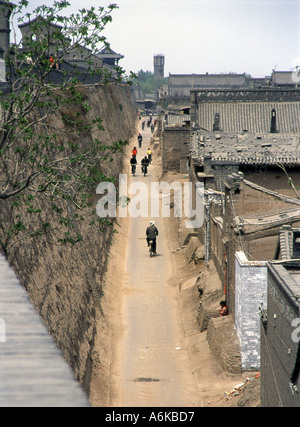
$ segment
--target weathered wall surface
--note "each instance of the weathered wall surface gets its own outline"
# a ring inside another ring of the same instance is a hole
[[[267,289],[268,296],[267,297],[268,303],[267,316],[263,319],[267,322],[261,322],[261,403],[262,407],[300,407],[299,381],[299,377],[293,380],[298,390],[294,390],[290,382],[294,371],[299,372],[299,325],[298,321],[300,315],[299,304],[293,290],[299,289],[299,285],[290,272],[286,270],[283,265],[277,265],[270,262],[268,266]]]
[[[103,233],[96,233],[88,223],[78,221],[78,229],[83,238],[82,242],[78,242],[74,245],[58,244],[54,231],[45,238],[39,237],[24,239],[13,246],[8,255],[8,261],[15,271],[21,282],[28,292],[31,300],[40,314],[58,346],[86,391],[88,392],[94,365],[100,363],[102,355],[95,348],[95,340],[97,340],[97,318],[104,319],[101,307],[101,299],[103,291],[102,281],[106,266],[112,235],[112,228]],[[105,144],[110,144],[117,140],[128,140],[136,133],[136,114],[129,86],[109,84],[105,86],[86,86],[81,89],[83,95],[87,100],[92,108],[87,114],[91,118],[100,116],[103,120],[104,130],[84,136],[80,142],[84,145],[84,139],[93,137],[101,140]],[[104,172],[117,178],[123,167],[124,154],[120,153],[115,156],[114,162],[104,167]],[[45,217],[52,216],[51,201],[42,196],[38,200]],[[9,221],[9,211],[2,205],[0,220],[3,224]],[[98,198],[96,194],[96,188],[91,188],[91,194],[94,194],[92,208],[95,209]],[[68,143],[68,134],[64,133],[65,142]]]
[[[211,318],[208,325],[207,334],[207,339],[211,352],[226,372],[241,373],[240,347],[235,327],[232,327],[233,323],[233,320],[231,315],[223,317],[215,318]]]
[[[181,160],[187,161],[187,157],[189,150],[189,141],[190,129],[181,127],[182,128],[174,127],[166,127],[163,132],[162,137],[162,164],[164,172],[169,171],[173,171],[181,172]]]
[[[235,283],[235,323],[241,346],[241,363],[244,370],[260,369],[260,313],[259,309],[266,309],[267,305],[267,269],[266,262],[262,261],[249,261],[242,251],[236,252]]]

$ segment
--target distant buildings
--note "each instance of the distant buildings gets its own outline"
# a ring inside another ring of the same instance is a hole
[[[104,64],[108,65],[108,66],[113,68],[119,65],[119,60],[124,58],[124,55],[119,54],[114,51],[108,46],[105,46],[95,55],[102,60]]]
[[[139,110],[151,112],[157,111],[159,103],[159,90],[155,90],[151,93],[143,94],[140,84],[137,84],[132,87],[133,98],[136,104],[137,109]],[[153,55],[153,63],[154,71],[153,76],[154,80],[164,80],[164,75],[165,57],[163,54]]]
[[[10,28],[9,21],[13,6],[13,4],[2,0],[0,0],[0,90],[6,90],[5,84],[6,80],[6,76],[5,57],[9,51],[10,41]]]
[[[246,74],[210,75],[169,75],[168,86],[161,91],[160,103],[162,107],[160,139],[164,172],[171,171],[189,173],[189,178],[194,184],[194,197],[198,191],[195,184],[202,183],[204,188],[204,225],[198,229],[190,230],[190,235],[197,235],[204,248],[204,259],[206,264],[213,261],[224,287],[224,294],[240,345],[240,361],[242,370],[261,370],[261,402],[263,406],[300,406],[299,396],[300,344],[300,198],[297,194],[300,184],[299,168],[300,164],[300,90],[292,72],[272,72],[270,77],[255,79]],[[200,318],[208,319],[212,312],[208,303],[202,302]],[[230,360],[232,353],[224,355],[216,354],[216,358]],[[210,330],[223,325],[222,321],[214,323]]]
[[[62,31],[62,26],[52,23],[40,26],[38,32],[33,29],[38,20],[44,21],[42,17],[37,17],[32,20],[18,25],[22,35],[22,48],[25,54],[30,51],[29,43],[36,40],[47,38],[53,41],[49,43],[47,55],[57,58],[63,57],[63,61],[58,61],[57,66],[53,67],[48,77],[53,83],[59,83],[68,79],[73,76],[83,83],[90,84],[101,82],[105,72],[105,78],[109,79],[109,75],[113,78],[117,77],[117,72],[115,68],[118,64],[119,60],[123,58],[123,55],[115,53],[110,47],[106,46],[97,54],[93,54],[90,49],[83,46],[75,45],[70,48],[71,44],[67,32],[61,40],[56,37],[55,43],[51,37],[54,32]],[[0,0],[0,82],[3,82],[2,87],[5,88],[6,74],[4,57],[10,53],[10,37],[9,18],[13,7],[12,3]],[[28,64],[33,60],[28,54]],[[27,66],[25,60],[22,66]],[[89,72],[92,63],[92,73]]]
[[[298,83],[293,80],[294,72],[273,71],[271,75],[263,78],[252,78],[248,73],[238,74],[233,73],[225,74],[211,74],[207,73],[203,74],[169,74],[168,83],[168,87],[164,89],[162,96],[164,104],[167,105],[168,109],[180,109],[190,104],[190,95],[191,91],[200,90],[210,90],[215,91],[218,89],[222,90],[247,89],[263,89],[278,88],[282,89],[284,88],[298,88]]]
[[[158,54],[160,55],[154,55],[154,59],[153,57],[154,63],[154,79],[164,79],[164,74],[165,56],[162,54]]]
[[[191,134],[190,157],[191,167],[196,169],[197,173],[201,172],[204,180],[209,179],[212,185],[212,180],[204,175],[214,176],[214,187],[220,191],[223,187],[224,177],[233,172],[244,171],[261,166],[273,166],[280,165],[290,167],[298,167],[300,163],[300,154],[298,149],[299,141],[298,133],[300,129],[300,91],[296,89],[241,89],[199,90],[191,91],[191,119],[192,129]]]
[[[118,65],[118,61],[123,58],[123,55],[118,54],[106,45],[101,51],[96,54],[92,53],[90,49],[84,46],[70,45],[67,33],[65,36],[57,41],[49,45],[49,55],[58,58],[62,57],[64,59],[58,62],[57,70],[54,68],[50,76],[51,80],[57,83],[73,75],[81,81],[85,83],[96,83],[101,81],[104,77],[99,73],[95,73],[95,71],[105,70],[110,73],[112,77],[116,76],[117,72],[114,67]],[[36,37],[47,37],[51,40],[51,35],[56,31],[62,31],[62,26],[54,24],[42,25],[39,36],[31,31],[35,22],[44,18],[37,17],[32,21],[19,25],[22,34],[23,48],[25,53],[28,49],[28,42]],[[94,72],[92,76],[88,71],[91,66]]]

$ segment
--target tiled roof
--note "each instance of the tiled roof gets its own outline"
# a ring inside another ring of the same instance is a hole
[[[300,166],[300,148],[298,135],[290,134],[260,134],[238,133],[222,133],[198,131],[192,134],[190,148],[190,153],[196,163],[204,165],[204,158],[209,154],[212,164],[225,165],[229,163],[235,163],[243,165],[256,165],[260,164],[271,165],[281,164],[285,165],[296,166]]]
[[[248,80],[246,74],[183,74],[185,75],[177,74],[170,74],[168,81],[168,96],[184,96],[189,97],[191,90],[203,88],[223,88],[244,87],[248,87]]]
[[[276,130],[280,133],[298,133],[300,130],[300,102],[279,102],[275,103],[263,102],[208,102],[199,104],[198,109],[198,122],[199,126],[209,131],[212,131],[216,113],[218,113],[220,118],[220,129],[224,132],[241,132],[245,130],[251,133],[269,133],[271,124],[271,113],[274,108],[276,112]]]
[[[88,398],[73,373],[48,331],[39,314],[32,304],[26,291],[22,286],[4,256],[0,255],[0,407],[89,407]]]
[[[292,209],[279,212],[281,213],[262,214],[254,216],[248,215],[247,214],[236,217],[235,231],[238,232],[242,231],[242,234],[245,235],[281,226],[289,222],[294,222],[299,221],[300,215],[300,208],[296,209]],[[282,256],[282,259],[293,259],[293,233],[288,231],[282,232],[283,228],[280,231],[280,248]]]
[[[96,56],[108,58],[118,58],[120,59],[124,57],[124,56],[118,53],[117,53],[108,46],[104,46],[104,48],[97,53]]]
[[[185,122],[189,122],[190,120],[190,115],[182,114],[177,114],[171,115],[173,114],[168,114],[166,124],[169,125],[175,125],[182,126]]]

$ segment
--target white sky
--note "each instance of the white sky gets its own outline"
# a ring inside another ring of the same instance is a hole
[[[263,77],[271,74],[273,68],[279,71],[288,71],[300,64],[300,21],[300,0],[111,0],[69,0],[71,6],[64,14],[77,11],[82,8],[99,7],[115,3],[120,7],[112,12],[112,22],[108,23],[104,33],[113,50],[126,56],[119,63],[127,72],[143,70],[153,71],[153,54],[165,54],[165,76],[172,74],[246,72],[255,77]],[[30,9],[42,4],[53,5],[53,0],[30,0]]]

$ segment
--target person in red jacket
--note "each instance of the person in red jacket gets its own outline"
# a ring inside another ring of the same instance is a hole
[[[138,151],[137,150],[135,146],[132,151],[132,156],[136,157]]]

